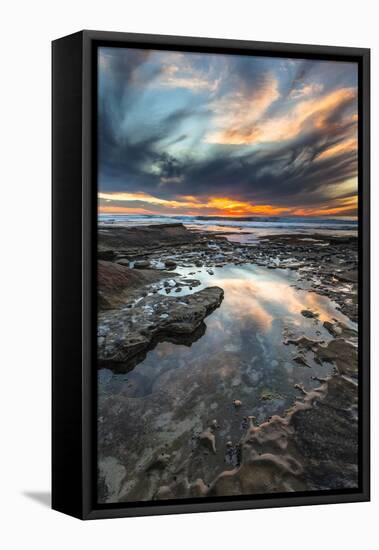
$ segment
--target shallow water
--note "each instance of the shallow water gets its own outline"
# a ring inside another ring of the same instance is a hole
[[[339,320],[350,326],[355,326],[336,309],[336,305],[328,298],[299,288],[296,274],[289,270],[273,270],[251,265],[212,268],[213,276],[206,269],[180,268],[173,273],[173,278],[180,273],[185,278],[199,279],[202,284],[191,290],[187,287],[181,288],[180,292],[171,291],[170,295],[176,297],[200,290],[208,286],[220,286],[225,290],[225,296],[222,305],[205,320],[206,330],[203,336],[190,347],[164,342],[148,353],[147,358],[127,374],[115,374],[105,368],[99,371],[99,394],[104,397],[121,393],[126,398],[142,398],[151,394],[162,375],[170,372],[175,373],[176,383],[180,385],[180,369],[195,368],[200,372],[214,362],[215,379],[223,378],[220,387],[210,379],[205,388],[203,379],[199,380],[198,394],[210,404],[218,400],[217,407],[230,405],[233,399],[243,400],[245,413],[255,415],[261,421],[274,413],[282,413],[299,394],[293,385],[302,383],[306,389],[320,384],[311,377],[324,377],[332,371],[332,365],[318,365],[312,359],[312,352],[303,356],[309,368],[293,361],[300,354],[296,346],[283,344],[289,338],[293,339],[304,335],[316,340],[330,341],[331,335],[321,326],[324,321]],[[300,312],[305,309],[310,309],[319,314],[317,319],[305,318]],[[186,383],[185,375],[182,384]]]

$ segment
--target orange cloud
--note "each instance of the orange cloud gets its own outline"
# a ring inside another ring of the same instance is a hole
[[[169,200],[162,199],[143,192],[130,193],[126,192],[106,193],[99,192],[98,198],[109,202],[114,201],[122,201],[126,202],[135,201],[142,201],[149,204],[156,205],[164,206],[170,208],[182,207],[184,205],[191,206],[189,201],[182,202],[182,201]],[[192,205],[196,205],[195,201]]]
[[[357,151],[358,145],[356,136],[354,138],[344,141],[330,147],[321,153],[318,157],[319,160],[329,158],[339,154],[348,153],[352,152]]]
[[[210,134],[206,138],[207,142],[212,143],[242,145],[282,141],[292,139],[305,131],[313,129],[324,129],[329,131],[340,123],[328,121],[331,114],[337,109],[349,104],[356,99],[356,90],[349,88],[342,88],[320,97],[302,100],[298,102],[289,110],[288,114],[258,121],[256,117],[249,117],[249,111],[245,112],[244,124],[242,113],[236,117],[229,110],[229,116],[224,118],[224,128]]]
[[[99,199],[106,200],[99,207],[99,213],[152,214],[157,214],[156,206],[160,206],[159,213],[167,215],[213,215],[237,217],[244,217],[253,215],[260,216],[278,216],[283,215],[316,216],[345,215],[354,215],[357,207],[357,195],[343,198],[335,198],[312,207],[301,207],[281,206],[273,204],[256,204],[246,201],[242,201],[227,197],[211,197],[201,200],[191,196],[184,197],[180,200],[169,200],[161,199],[145,193],[99,193]],[[127,204],[133,201],[133,206]],[[112,204],[115,200],[118,203]]]
[[[358,195],[354,195],[346,198],[338,198],[333,201],[328,205],[320,205],[316,207],[308,208],[298,208],[293,210],[293,215],[308,216],[319,216],[344,215],[342,214],[351,215],[349,214],[355,215],[357,210],[358,200]]]
[[[205,203],[204,207],[218,210],[224,215],[236,216],[257,215],[278,215],[289,211],[291,209],[284,207],[278,207],[271,205],[255,205],[249,202],[238,201],[224,197],[216,197],[210,199]]]
[[[165,65],[163,68],[162,74],[157,82],[161,86],[179,88],[183,88],[195,91],[199,91],[204,90],[212,92],[217,90],[221,79],[211,79],[206,75],[191,66],[182,54],[171,54],[171,60],[176,62],[174,63]]]
[[[227,216],[266,215],[279,215],[292,210],[286,207],[279,207],[272,205],[258,205],[245,201],[241,201],[226,197],[211,197],[205,200],[200,200],[191,196],[183,197],[183,200],[169,200],[161,199],[145,193],[99,193],[98,198],[107,203],[99,205],[99,211],[104,213],[108,212],[121,213],[156,213],[156,210],[149,210],[149,205],[162,207],[162,212],[169,214],[175,214],[175,211],[198,214],[206,214]],[[134,207],[136,201],[141,202],[141,207]],[[134,202],[133,207],[128,206],[128,202]],[[119,203],[112,206],[112,201]]]
[[[108,214],[127,214],[134,215],[139,214],[144,215],[148,215],[154,213],[147,209],[139,208],[132,208],[117,206],[111,206],[101,205],[98,209],[99,214],[100,213]]]
[[[273,76],[269,76],[261,88],[247,95],[242,92],[235,92],[213,102],[211,109],[215,112],[214,125],[219,128],[225,128],[227,129],[209,133],[204,140],[209,143],[216,143],[239,144],[246,143],[252,127],[265,113],[272,103],[276,101],[280,96],[278,86],[278,82]]]

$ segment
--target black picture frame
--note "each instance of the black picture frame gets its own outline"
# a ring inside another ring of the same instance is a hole
[[[53,227],[52,276],[53,280],[52,307],[52,508],[81,519],[89,519],[273,507],[368,501],[370,497],[370,49],[306,45],[94,31],[85,30],[56,40],[52,44],[52,133]],[[95,497],[96,457],[96,346],[96,206],[96,48],[100,45],[239,54],[244,55],[270,55],[299,58],[356,61],[359,67],[359,127],[358,131],[359,197],[358,207],[359,229],[359,418],[360,450],[359,459],[360,485],[358,489],[309,493],[194,499],[97,506]]]

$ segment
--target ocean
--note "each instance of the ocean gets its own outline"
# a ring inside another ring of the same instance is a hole
[[[251,216],[242,218],[211,216],[170,216],[115,214],[107,214],[99,213],[98,220],[100,226],[112,224],[117,225],[143,225],[177,223],[182,223],[190,229],[222,233],[226,234],[230,240],[249,242],[266,235],[297,233],[309,235],[314,234],[336,236],[357,236],[358,224],[356,220],[300,217],[263,217]]]

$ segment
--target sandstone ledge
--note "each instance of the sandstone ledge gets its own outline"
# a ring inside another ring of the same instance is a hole
[[[182,338],[184,344],[191,343],[191,334],[197,340],[199,329],[202,334],[205,327],[202,327],[204,319],[220,305],[224,296],[224,291],[218,287],[209,287],[193,294],[176,298],[160,295],[146,296],[138,301],[138,304],[130,304],[120,310],[105,311],[99,315],[98,341],[98,365],[110,368],[120,366],[127,371],[130,367],[130,361],[151,349],[160,341],[169,340],[176,336]]]

